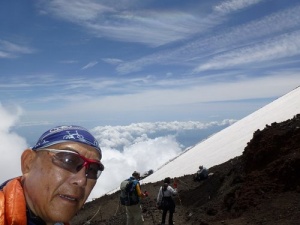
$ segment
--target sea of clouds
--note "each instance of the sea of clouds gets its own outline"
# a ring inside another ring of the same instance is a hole
[[[182,121],[145,123],[135,123],[124,126],[96,126],[90,130],[98,140],[103,153],[102,163],[106,166],[88,200],[99,197],[112,190],[118,187],[120,182],[130,176],[133,171],[138,171],[142,174],[150,170],[155,170],[178,155],[184,150],[196,144],[216,132],[235,122],[235,120],[224,120],[219,122],[215,121],[205,123],[197,121]],[[21,175],[20,164],[20,158],[22,151],[33,144],[45,130],[55,126],[50,124],[39,126],[37,124],[30,126],[26,125],[26,129],[22,128],[22,123],[20,119],[22,112],[21,108],[16,107],[12,109],[5,108],[0,104],[0,138],[1,144],[0,148],[1,158],[0,183],[10,178]]]

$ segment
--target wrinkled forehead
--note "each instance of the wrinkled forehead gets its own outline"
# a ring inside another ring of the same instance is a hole
[[[85,157],[90,159],[94,159],[101,160],[102,156],[100,152],[93,147],[82,143],[76,142],[63,142],[61,143],[55,144],[47,147],[46,149],[51,149],[62,150],[69,150],[74,151]]]
[[[101,154],[101,150],[99,146],[98,142],[94,136],[86,129],[82,127],[78,126],[70,125],[68,126],[61,126],[55,127],[45,132],[39,139],[35,145],[32,149],[33,150],[39,149],[66,142],[74,142],[83,144],[93,148]]]

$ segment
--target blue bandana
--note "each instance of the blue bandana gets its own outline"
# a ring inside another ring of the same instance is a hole
[[[34,150],[47,147],[56,144],[64,142],[78,142],[86,144],[93,147],[98,150],[101,155],[101,150],[98,144],[98,142],[92,134],[86,129],[82,127],[73,125],[66,125],[64,126],[58,126],[51,129],[47,131],[41,136],[37,142],[33,148],[32,146],[32,150]]]

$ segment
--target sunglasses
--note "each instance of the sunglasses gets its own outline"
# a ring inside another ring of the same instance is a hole
[[[79,172],[84,166],[86,170],[85,173],[87,178],[91,179],[95,179],[99,178],[99,177],[104,169],[104,168],[103,164],[99,161],[86,158],[77,152],[69,150],[64,150],[54,149],[45,148],[41,149],[37,149],[36,151],[46,151],[50,152],[55,153],[52,158],[52,160],[53,164],[70,172],[75,173]]]

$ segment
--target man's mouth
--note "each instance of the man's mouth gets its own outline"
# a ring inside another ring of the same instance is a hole
[[[74,197],[68,195],[64,195],[60,194],[59,196],[64,199],[71,201],[78,201],[78,199]]]

